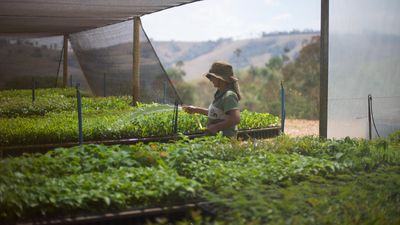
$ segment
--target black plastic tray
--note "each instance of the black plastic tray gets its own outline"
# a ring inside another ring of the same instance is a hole
[[[83,214],[78,216],[74,216],[51,218],[43,218],[13,223],[17,225],[73,225],[77,224],[92,225],[122,225],[120,224],[128,225],[145,224],[149,221],[153,221],[157,218],[164,218],[173,221],[191,218],[191,212],[195,210],[206,216],[212,218],[214,215],[204,209],[210,204],[203,202],[198,202],[196,203],[190,203],[177,205],[158,207],[135,209],[133,209],[115,212]]]
[[[45,153],[50,150],[61,147],[72,147],[80,144],[77,142],[67,142],[69,143],[43,144],[29,145],[7,146],[0,147],[0,157],[11,157],[20,156],[24,153]],[[164,136],[160,137],[156,137],[134,138],[128,139],[110,140],[88,141],[82,144],[103,144],[107,145],[126,144],[135,144],[141,142],[145,143],[154,142],[170,142],[179,139],[179,136]],[[238,139],[242,140],[253,139],[259,139],[270,138],[280,135],[281,127],[269,127],[267,128],[250,129],[242,130],[238,130]],[[187,136],[191,139],[204,136],[206,135],[203,133],[187,134]]]

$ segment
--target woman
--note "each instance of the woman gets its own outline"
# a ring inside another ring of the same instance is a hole
[[[217,89],[213,100],[208,109],[192,106],[183,106],[183,110],[189,113],[197,113],[209,116],[206,133],[215,134],[221,130],[224,135],[230,137],[237,137],[237,125],[240,121],[239,101],[241,97],[237,78],[233,74],[232,66],[224,62],[216,61],[218,62],[213,63],[209,71],[205,75],[213,84]]]

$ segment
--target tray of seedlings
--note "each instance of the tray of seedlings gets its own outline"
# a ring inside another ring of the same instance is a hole
[[[42,152],[59,147],[69,147],[81,144],[94,144],[103,143],[108,145],[117,144],[132,144],[140,142],[148,143],[154,141],[167,142],[175,140],[178,134],[184,134],[191,138],[199,137],[205,135],[203,131],[207,121],[207,117],[199,114],[189,114],[172,105],[152,104],[139,104],[134,107],[130,105],[130,100],[129,96],[109,97],[92,97],[82,96],[81,124],[77,111],[77,102],[75,98],[74,89],[38,89],[35,101],[30,100],[29,91],[20,90],[16,91],[0,91],[0,102],[2,106],[0,110],[0,155],[5,156],[16,156],[28,152]],[[266,113],[260,113],[243,110],[241,114],[241,121],[238,126],[240,139],[255,138],[267,138],[279,135],[279,117]]]

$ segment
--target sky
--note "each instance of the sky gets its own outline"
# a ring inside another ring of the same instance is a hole
[[[222,38],[244,39],[260,37],[263,32],[285,31],[310,29],[320,31],[320,0],[204,0],[168,9],[141,17],[142,25],[149,37],[154,40],[161,41],[199,41],[216,40]]]

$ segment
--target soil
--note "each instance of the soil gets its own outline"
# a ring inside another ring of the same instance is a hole
[[[311,135],[318,136],[319,134],[319,121],[317,120],[312,120],[292,119],[286,119],[285,122],[285,133],[292,137],[303,136]]]

